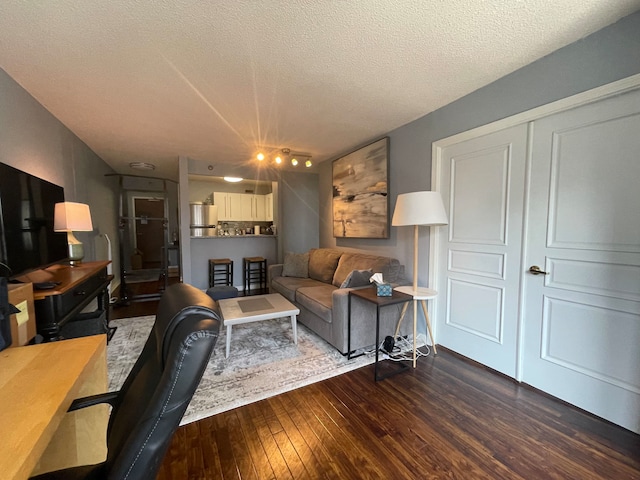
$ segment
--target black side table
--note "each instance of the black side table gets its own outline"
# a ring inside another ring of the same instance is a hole
[[[355,296],[376,305],[376,330],[374,374],[374,380],[379,381],[408,369],[409,365],[402,363],[398,363],[398,368],[381,376],[378,376],[379,344],[380,311],[382,307],[409,302],[413,300],[412,296],[392,290],[392,296],[377,296],[376,289],[372,287],[363,289],[351,290],[348,297],[348,358],[351,359],[351,297]]]

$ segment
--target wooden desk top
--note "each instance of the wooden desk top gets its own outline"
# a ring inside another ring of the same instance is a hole
[[[28,478],[54,434],[73,400],[77,397],[82,385],[92,373],[93,364],[104,360],[106,353],[106,335],[98,335],[62,341],[7,349],[0,353],[0,437],[3,446],[0,450],[0,470],[4,479]]]
[[[20,281],[34,283],[39,282],[52,281],[61,283],[57,287],[47,290],[34,290],[34,300],[40,300],[52,295],[62,294],[71,289],[92,275],[97,273],[111,263],[110,261],[96,261],[94,262],[84,262],[77,266],[72,266],[64,264],[60,264],[52,265],[44,269],[34,271],[20,277]]]

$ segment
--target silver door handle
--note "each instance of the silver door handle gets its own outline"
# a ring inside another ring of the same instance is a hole
[[[534,265],[529,268],[529,272],[534,275],[547,275],[550,273],[540,269],[540,267],[536,265]]]

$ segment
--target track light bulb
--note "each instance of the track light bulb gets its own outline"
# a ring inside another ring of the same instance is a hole
[[[312,164],[311,160],[307,160],[305,163],[305,167],[309,168],[313,165]]]
[[[291,161],[291,163],[293,166],[297,166],[299,162],[298,161],[296,158],[292,158]]]
[[[282,158],[279,156],[278,155],[275,159],[275,161],[277,164],[281,164],[282,162]]]
[[[256,158],[257,158],[258,161],[263,161],[265,157],[263,153],[258,153]]]

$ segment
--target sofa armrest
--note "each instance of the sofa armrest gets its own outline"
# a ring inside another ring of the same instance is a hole
[[[342,324],[347,325],[348,319],[348,308],[349,292],[371,287],[367,285],[367,286],[348,288],[338,288],[332,292],[332,309],[333,321],[337,324]]]
[[[270,264],[272,265],[268,265],[268,274],[267,281],[269,285],[270,283],[273,278],[282,276],[283,268],[283,264]]]
[[[348,305],[348,295],[352,288],[338,288],[332,292],[332,308],[334,312],[339,309],[346,309]]]

